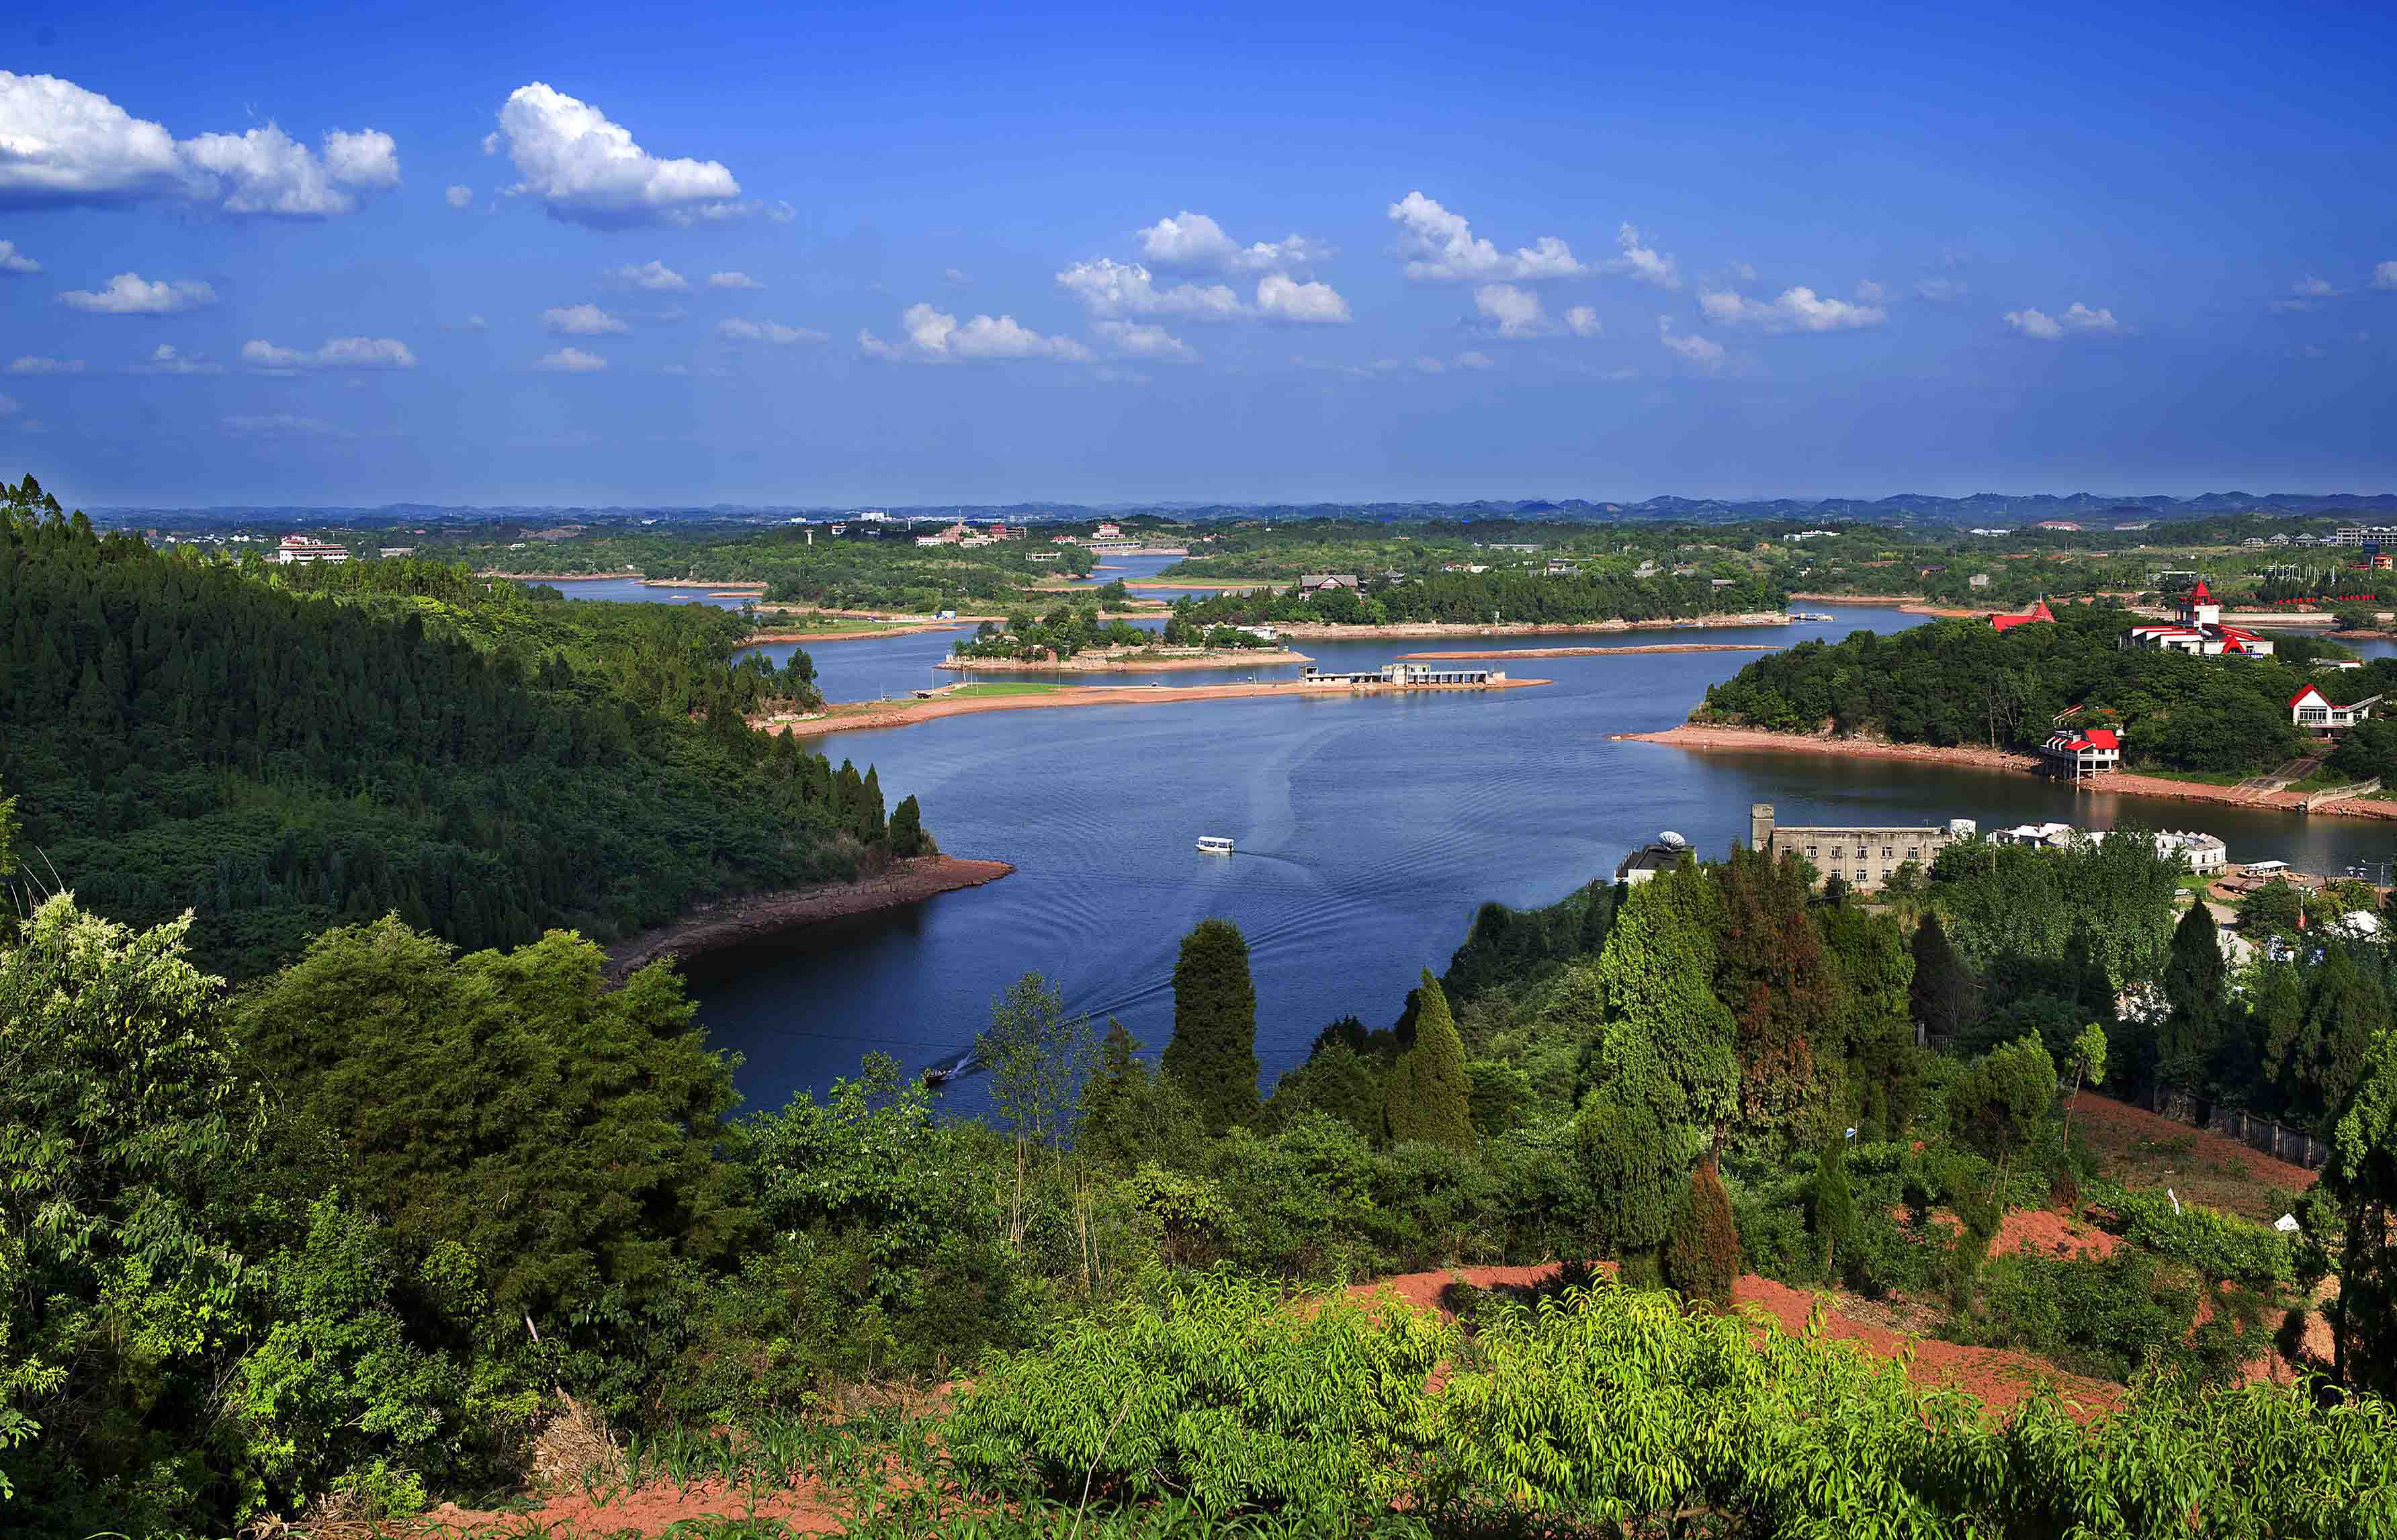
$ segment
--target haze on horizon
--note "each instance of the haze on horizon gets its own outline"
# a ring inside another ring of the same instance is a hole
[[[1499,17],[1412,5],[1161,15],[953,7],[866,15],[493,6],[385,13],[159,10],[129,22],[33,0],[0,22],[0,459],[92,505],[1293,502],[2076,492],[2386,491],[2396,486],[2397,100],[2385,83],[2397,19],[2204,6],[1943,15],[1722,6],[1701,17],[1561,7]]]

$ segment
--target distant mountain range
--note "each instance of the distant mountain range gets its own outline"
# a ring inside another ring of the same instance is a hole
[[[2189,497],[1977,493],[1957,498],[1904,493],[1878,499],[1696,499],[1667,495],[1636,502],[1488,500],[1461,502],[1181,503],[1030,503],[888,507],[892,517],[995,519],[1029,522],[1078,521],[1150,513],[1194,520],[1340,517],[1388,522],[1437,519],[1470,520],[1665,521],[1720,523],[1785,519],[2015,527],[2055,518],[2100,524],[2253,513],[2289,516],[2397,514],[2397,493],[2354,494],[2251,493],[2230,489]],[[813,505],[596,506],[449,505],[403,503],[371,507],[311,506],[110,507],[88,510],[94,520],[114,526],[157,523],[277,526],[332,525],[380,528],[421,524],[658,520],[737,522],[838,517],[860,510]]]

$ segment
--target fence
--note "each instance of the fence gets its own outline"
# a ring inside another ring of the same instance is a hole
[[[2332,1150],[2327,1142],[2314,1135],[2238,1109],[2221,1108],[2189,1092],[2150,1090],[2143,1100],[2133,1101],[2163,1117],[2234,1140],[2274,1158],[2310,1170],[2319,1169],[2328,1158]]]

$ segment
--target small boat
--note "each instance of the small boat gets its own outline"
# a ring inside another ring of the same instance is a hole
[[[1234,841],[1230,837],[1202,836],[1196,842],[1196,849],[1202,853],[1229,855],[1234,850]]]
[[[922,1084],[928,1088],[940,1086],[953,1078],[957,1071],[955,1066],[936,1066],[924,1071],[921,1078]]]

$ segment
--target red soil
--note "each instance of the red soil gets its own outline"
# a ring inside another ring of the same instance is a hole
[[[2239,1141],[2198,1129],[2085,1089],[2075,1095],[2070,1105],[2075,1120],[2102,1124],[2134,1138],[2145,1137],[2160,1144],[2177,1138],[2194,1139],[2194,1153],[2207,1160],[2217,1162],[2238,1161],[2245,1165],[2250,1181],[2300,1194],[2313,1186],[2319,1174],[2303,1167],[2273,1158]]]
[[[800,1533],[838,1533],[844,1527],[844,1513],[817,1500],[810,1487],[757,1492],[729,1489],[720,1481],[705,1481],[686,1488],[661,1483],[617,1494],[601,1504],[582,1493],[556,1496],[532,1511],[464,1510],[447,1503],[415,1521],[412,1533],[424,1536],[600,1536],[632,1532],[649,1536],[704,1519],[774,1519]]]

